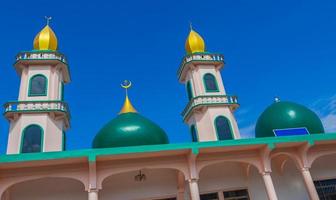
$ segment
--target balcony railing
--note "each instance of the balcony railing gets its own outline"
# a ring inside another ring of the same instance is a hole
[[[27,52],[20,52],[16,57],[16,61],[23,60],[58,60],[66,64],[67,64],[67,60],[65,56],[62,54],[58,52],[54,51],[29,51]]]
[[[178,76],[180,75],[182,71],[185,64],[192,61],[200,61],[217,62],[224,62],[224,56],[222,54],[212,53],[193,53],[195,54],[191,54],[184,57],[180,65],[178,72]]]
[[[224,105],[226,104],[230,106],[234,109],[238,107],[238,98],[237,96],[221,95],[213,95],[211,96],[199,96],[192,98],[185,108],[182,113],[183,118],[186,118],[194,107],[205,105],[211,106],[212,105]]]
[[[9,113],[20,112],[46,112],[50,111],[61,112],[65,112],[69,119],[70,117],[70,112],[67,103],[66,103],[62,101],[15,101],[11,102],[7,102],[4,106],[5,110],[4,112],[5,114]]]

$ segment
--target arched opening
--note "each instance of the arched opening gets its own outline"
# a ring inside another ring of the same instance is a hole
[[[29,90],[28,95],[31,96],[46,96],[47,94],[47,79],[44,75],[40,74],[36,75],[33,75],[35,76],[31,77],[29,85]]]
[[[252,165],[245,163],[229,161],[226,161],[206,166],[202,169],[199,174],[199,183],[200,199],[203,200],[235,199],[247,200],[252,199],[267,199],[267,195],[263,180],[257,168]]]
[[[33,124],[35,125],[30,125],[26,127],[23,131],[22,135],[21,148],[21,153],[29,153],[42,152],[43,146],[43,130],[41,126]]]
[[[186,86],[187,92],[188,100],[190,100],[194,97],[192,89],[192,86],[190,81],[188,81]]]
[[[210,73],[208,73],[203,76],[203,79],[206,92],[217,92],[219,91],[218,86],[216,79],[214,75]]]
[[[228,140],[233,139],[233,135],[230,122],[229,119],[223,116],[218,116],[215,120],[214,124],[217,135],[218,140]]]
[[[9,200],[47,200],[45,199],[52,200],[68,199],[75,200],[80,200],[87,199],[87,193],[83,184],[77,180],[69,178],[43,178],[21,182],[13,185],[6,190],[2,196],[2,199]]]
[[[112,175],[105,179],[102,184],[102,189],[99,194],[99,199],[102,200],[116,199],[131,200],[135,199],[140,200],[150,199],[161,200],[176,200],[178,195],[178,187],[179,183],[178,178],[179,171],[174,169],[141,169],[141,170],[125,172],[123,173]],[[183,186],[185,182],[183,177]]]
[[[273,182],[275,190],[279,199],[309,199],[308,192],[305,185],[304,180],[300,171],[299,171],[298,167],[293,158],[286,154],[282,153],[271,157],[271,167],[272,171],[271,175]]]
[[[315,187],[318,193],[320,200],[325,200],[336,199],[336,170],[335,172],[336,166],[336,154],[328,154],[330,155],[325,155],[318,158],[314,161],[311,167],[310,172],[312,177],[314,181]]]
[[[191,133],[192,142],[198,142],[197,130],[196,129],[195,125],[191,125],[190,129]]]

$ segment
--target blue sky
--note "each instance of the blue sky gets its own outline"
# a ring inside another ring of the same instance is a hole
[[[336,111],[335,83],[336,65],[336,3],[332,1],[293,0],[273,1],[245,1],[241,0],[185,1],[98,1],[42,1],[3,1],[0,7],[0,68],[2,84],[0,84],[0,103],[17,99],[18,93],[19,79],[12,66],[16,54],[21,51],[32,49],[33,38],[45,24],[44,15],[53,16],[51,24],[59,39],[59,50],[68,56],[73,81],[65,87],[65,99],[69,103],[72,115],[72,127],[67,133],[67,149],[90,148],[92,139],[102,126],[117,115],[122,105],[124,98],[124,93],[119,84],[125,79],[131,79],[135,86],[130,90],[130,97],[134,105],[140,113],[158,123],[169,135],[171,143],[191,141],[188,129],[182,121],[180,114],[187,102],[185,87],[177,82],[176,72],[181,60],[185,54],[184,43],[189,31],[189,21],[193,23],[194,28],[202,35],[210,52],[219,52],[225,55],[226,65],[222,73],[224,83],[228,93],[238,95],[241,106],[236,113],[242,135],[246,137],[253,134],[253,127],[259,115],[273,100],[273,96],[279,96],[283,100],[288,100],[300,103],[314,109],[321,117],[328,131],[335,131]],[[8,123],[3,117],[0,121],[0,151],[4,153],[7,143]]]

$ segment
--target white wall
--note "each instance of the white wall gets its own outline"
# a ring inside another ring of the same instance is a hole
[[[313,163],[311,168],[310,170],[313,180],[335,179],[336,179],[336,155],[334,154],[332,155],[324,156],[320,158],[319,158]]]
[[[125,173],[114,175],[108,178],[104,181],[102,186],[103,188],[99,193],[99,200],[112,200],[110,199],[119,200],[135,200],[150,199],[166,197],[176,197],[177,193],[177,174],[176,170],[166,169],[154,169],[146,170],[141,170],[147,177],[146,181],[140,182],[135,181],[134,178],[139,172],[137,171]]]
[[[267,198],[266,192],[263,181],[260,174],[258,172],[253,166],[251,169],[249,176],[246,176],[245,167],[239,163],[226,162],[224,163],[216,164],[205,168],[201,171],[200,176],[199,185],[200,193],[207,193],[221,191],[228,191],[242,189],[248,189],[251,200],[266,200]]]
[[[21,183],[15,185],[10,188],[10,199],[13,200],[83,200],[87,199],[88,195],[84,188],[84,185],[78,181],[70,179],[60,178],[43,178],[45,179],[34,180]]]
[[[303,179],[301,174],[291,159],[288,159],[285,165],[283,172],[283,174],[281,174],[279,168],[272,164],[272,178],[275,188],[277,194],[279,199],[289,200],[293,199],[298,200],[305,200],[309,199],[308,193],[305,187]]]

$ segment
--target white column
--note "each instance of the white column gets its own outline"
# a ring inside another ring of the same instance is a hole
[[[306,188],[308,192],[309,196],[311,200],[319,200],[318,194],[316,189],[312,178],[310,173],[309,168],[305,168],[305,167],[301,169],[301,173],[303,177]]]
[[[272,179],[270,173],[271,172],[262,172],[262,174],[261,174],[263,178],[266,189],[267,195],[269,200],[276,200],[278,199],[276,194]]]
[[[199,190],[198,185],[198,180],[196,179],[190,179],[188,180],[189,184],[189,187],[191,200],[200,200]]]
[[[88,193],[88,200],[98,200],[98,190],[90,190]]]

